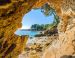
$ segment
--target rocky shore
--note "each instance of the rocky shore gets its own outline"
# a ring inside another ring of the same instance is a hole
[[[26,45],[25,51],[24,51],[20,54],[18,58],[42,58],[43,53],[45,50],[46,49],[49,47],[54,40],[58,39],[58,34],[49,36],[38,37],[34,37],[31,39],[29,39]]]

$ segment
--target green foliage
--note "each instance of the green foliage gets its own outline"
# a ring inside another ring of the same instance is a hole
[[[49,25],[50,30],[51,29],[57,26],[59,22],[59,18],[56,13],[54,9],[52,8],[46,3],[45,5],[41,7],[41,12],[46,16],[54,15],[52,16],[54,16],[54,20],[52,24]]]
[[[31,26],[31,29],[38,30],[44,30],[44,25],[35,24]]]
[[[46,24],[38,25],[40,24],[35,24],[31,26],[32,31],[33,30],[42,31],[40,30],[45,30],[49,28],[50,28],[50,29],[54,27],[54,24]]]
[[[49,29],[54,29],[56,26],[57,28],[57,26],[59,22],[59,18],[56,13],[54,9],[49,6],[47,2],[45,5],[44,5],[40,8],[34,8],[34,10],[40,9],[42,13],[46,16],[50,16],[53,15],[54,16],[54,20],[53,23],[49,24],[43,25],[34,24],[32,27],[32,28],[36,25],[37,26],[36,29],[39,30],[37,29],[42,30],[40,29],[44,30]]]
[[[51,8],[47,3],[45,5],[41,7],[41,12],[44,13],[45,16],[49,16],[53,14],[54,10],[55,9]]]

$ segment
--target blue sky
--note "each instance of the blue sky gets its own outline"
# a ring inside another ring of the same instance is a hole
[[[34,10],[32,9],[31,11],[24,15],[22,22],[22,29],[28,29],[32,26],[30,25],[37,24],[48,24],[52,23],[54,18],[53,19],[53,15],[49,16],[45,16],[41,11],[40,9],[36,10]]]

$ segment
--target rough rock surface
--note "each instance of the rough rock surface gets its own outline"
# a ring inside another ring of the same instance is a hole
[[[28,3],[21,1],[23,0],[19,1],[20,0],[16,1],[18,0],[13,0],[9,3],[6,3],[5,0],[4,0],[3,4],[0,5],[0,58],[17,58],[17,57],[21,52],[23,49],[24,49],[27,38],[26,36],[23,40],[20,36],[16,36],[14,33],[17,29],[21,27],[21,24],[22,16],[26,13],[31,9],[33,4],[34,4],[34,1],[32,5],[32,2],[28,2]],[[1,3],[3,2],[0,0],[0,4]],[[4,4],[5,3],[7,4]]]
[[[44,50],[45,50],[50,47],[53,41],[58,39],[58,33],[54,34],[50,36],[46,36],[38,37],[34,37],[33,39],[29,39],[34,42],[27,42],[26,44],[25,51],[22,52],[19,56],[19,58],[41,58],[43,55]],[[33,40],[34,39],[36,40]]]
[[[25,46],[24,43],[26,42],[25,39],[21,39],[21,38],[15,36],[14,33],[21,25],[21,22],[23,15],[30,11],[33,7],[39,7],[46,3],[47,3],[56,10],[57,13],[60,18],[60,22],[58,27],[59,35],[59,39],[54,42],[53,43],[51,47],[47,49],[43,56],[43,58],[61,58],[59,57],[64,58],[66,57],[63,55],[68,55],[66,56],[71,55],[68,57],[67,58],[71,57],[70,58],[75,55],[75,44],[74,46],[75,42],[75,0],[6,0],[8,1],[4,0],[0,0],[0,58],[16,58],[18,54],[22,51],[24,46]]]
[[[75,58],[75,27],[71,27],[71,29],[67,30],[65,33],[59,33],[59,39],[56,40],[56,41],[53,42],[52,45],[48,49],[46,49],[46,51],[44,53],[42,58],[70,58],[70,57],[74,57]],[[69,24],[72,25],[73,23]],[[74,19],[75,20],[75,19]],[[74,21],[73,22],[74,22]],[[69,25],[68,25],[69,26]],[[75,25],[74,26],[75,26]],[[68,27],[67,27],[68,28]],[[70,27],[69,28],[70,28]]]

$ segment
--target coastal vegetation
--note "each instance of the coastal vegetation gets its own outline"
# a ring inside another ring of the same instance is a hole
[[[45,16],[49,16],[53,15],[54,16],[54,20],[52,24],[48,25],[51,27],[53,27],[57,26],[59,22],[59,18],[56,13],[54,9],[49,6],[47,2],[45,5],[41,7],[41,11]]]
[[[21,35],[25,34],[24,35],[29,35],[30,36],[31,35],[32,36],[34,34],[35,36],[45,36],[47,35],[49,36],[55,34],[59,31],[57,30],[57,26],[59,22],[59,17],[57,15],[54,9],[52,8],[47,3],[41,7],[39,8],[34,8],[34,10],[38,10],[39,9],[41,10],[41,12],[45,17],[48,17],[48,16],[53,16],[53,22],[50,23],[42,23],[41,25],[40,23],[33,23],[33,24],[30,23],[31,24],[29,29],[21,29],[21,30],[23,32],[23,31],[26,31],[23,33]],[[46,19],[46,20],[48,20]],[[41,31],[39,32],[39,31]],[[39,19],[39,18],[38,19]],[[50,19],[49,19],[50,20]],[[38,33],[39,33],[39,34]],[[32,35],[31,34],[32,34]]]
[[[40,9],[41,9],[41,11],[46,17],[49,16],[53,15],[54,17],[54,21],[50,24],[46,24],[38,25],[40,24],[35,24],[31,26],[32,29],[41,30],[48,30],[46,29],[50,30],[48,29],[52,30],[56,28],[60,21],[59,22],[59,18],[54,9],[49,6],[47,2],[45,5],[44,5],[40,8],[34,8],[35,10]]]
[[[35,10],[40,9],[41,11],[44,15],[45,16],[47,17],[53,15],[54,18],[52,23],[48,24],[40,24],[42,25],[38,24],[34,24],[31,26],[31,30],[38,31],[44,31],[44,33],[41,32],[40,34],[36,34],[35,37],[46,36],[50,36],[54,34],[58,34],[58,33],[57,27],[59,23],[59,18],[56,13],[54,9],[49,6],[47,2],[45,5],[44,5],[40,8],[34,8]]]
[[[31,29],[39,31],[45,30],[51,25],[49,24],[40,24],[42,25],[37,24],[33,24],[31,27]]]

